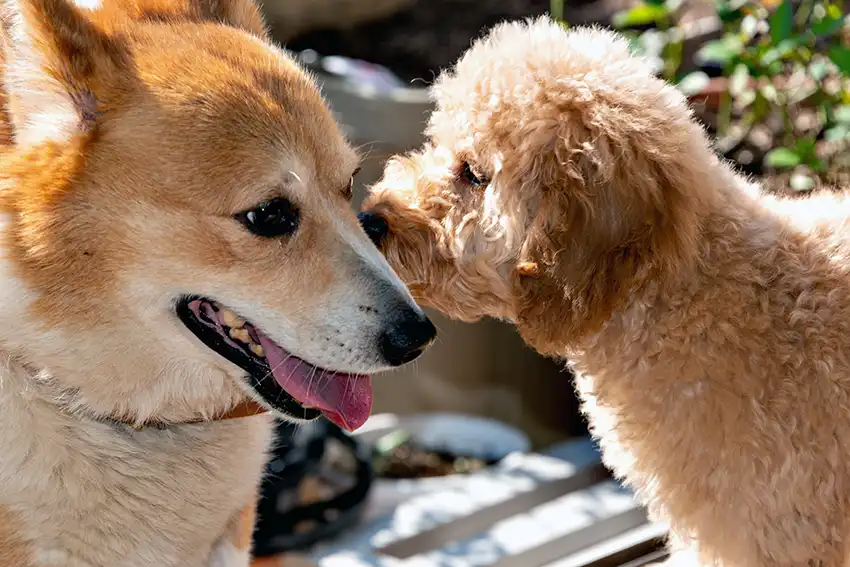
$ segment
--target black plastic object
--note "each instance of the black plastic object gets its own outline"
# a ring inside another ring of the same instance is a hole
[[[277,441],[268,464],[261,490],[254,536],[254,556],[261,557],[308,548],[320,541],[333,537],[356,523],[361,514],[374,477],[371,461],[371,449],[323,418],[307,429],[283,421],[277,425]],[[304,505],[298,502],[298,487],[308,476],[319,475],[328,442],[334,438],[355,457],[356,469],[351,487],[327,500]]]

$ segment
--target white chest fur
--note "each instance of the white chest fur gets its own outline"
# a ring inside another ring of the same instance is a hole
[[[167,430],[150,429],[139,431],[92,421],[82,421],[57,412],[48,404],[30,400],[15,367],[4,366],[0,375],[0,504],[20,520],[18,534],[31,543],[32,555],[38,565],[61,565],[143,567],[206,567],[214,544],[234,514],[255,499],[272,430],[270,416],[260,416],[203,424],[182,426]]]

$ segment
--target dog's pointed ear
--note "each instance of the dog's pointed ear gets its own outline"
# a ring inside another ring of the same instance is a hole
[[[4,0],[2,6],[4,78],[7,100],[7,113],[12,126],[14,142],[20,146],[34,145],[48,141],[67,141],[77,134],[90,131],[95,127],[98,114],[98,104],[92,85],[98,81],[98,68],[104,65],[107,38],[76,7],[65,0]]]
[[[269,34],[259,6],[254,0],[195,0],[202,17],[210,20],[217,21],[242,30],[264,39],[268,39]]]
[[[154,20],[170,22],[186,19],[203,22],[213,22],[240,29],[266,41],[270,38],[268,28],[264,20],[260,6],[255,0],[118,0],[124,11],[137,20]]]

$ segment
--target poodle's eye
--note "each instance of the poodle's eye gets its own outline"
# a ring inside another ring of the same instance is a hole
[[[459,176],[461,179],[476,187],[479,187],[486,184],[487,180],[482,176],[475,173],[471,165],[467,162],[463,162],[460,169]]]

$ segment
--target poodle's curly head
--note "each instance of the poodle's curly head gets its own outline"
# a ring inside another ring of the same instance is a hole
[[[685,261],[694,246],[699,225],[696,188],[717,163],[701,129],[692,120],[687,103],[677,90],[654,76],[647,62],[631,54],[626,40],[611,32],[593,28],[567,30],[547,19],[501,24],[471,46],[452,69],[441,74],[432,90],[437,104],[426,130],[428,140],[421,150],[389,160],[383,178],[374,186],[364,206],[370,219],[380,218],[386,230],[376,238],[391,263],[421,302],[460,320],[472,320],[487,315],[516,321],[526,340],[544,353],[600,326],[636,286],[664,266]]]

